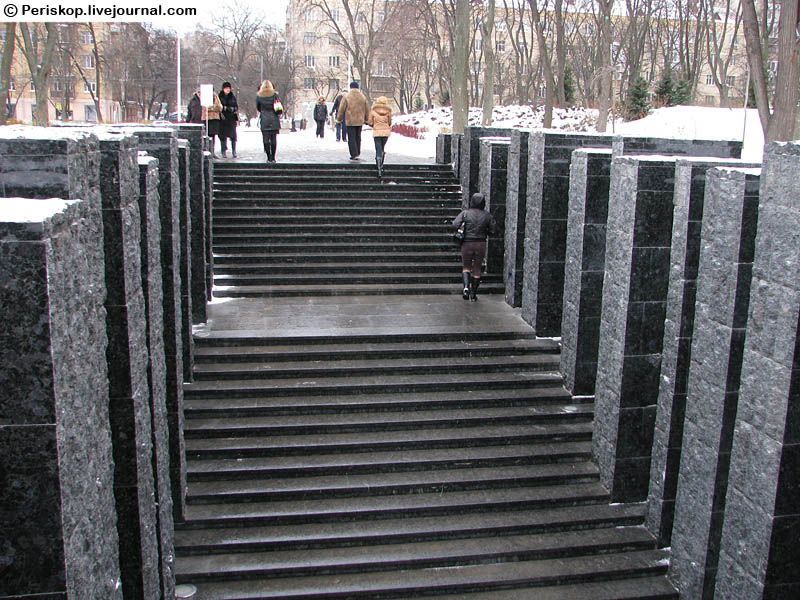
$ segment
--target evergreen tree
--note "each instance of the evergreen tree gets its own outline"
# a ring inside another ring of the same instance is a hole
[[[647,115],[650,109],[650,103],[648,97],[648,84],[646,80],[640,76],[633,82],[628,91],[627,101],[625,107],[626,119],[631,120],[640,119]]]
[[[680,79],[675,88],[670,106],[679,105],[688,105],[691,101],[691,84],[689,80],[685,79]]]
[[[566,105],[572,105],[575,100],[575,83],[573,71],[571,67],[566,67],[564,75],[564,86]]]
[[[676,90],[673,81],[671,70],[665,70],[655,90],[655,95],[658,106],[671,106],[675,105],[675,94]]]
[[[415,111],[419,111],[423,110],[424,104],[421,95],[418,93],[414,101],[414,109]]]

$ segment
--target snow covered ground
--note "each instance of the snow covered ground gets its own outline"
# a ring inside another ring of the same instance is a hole
[[[763,134],[756,109],[748,109],[745,128],[745,111],[741,109],[730,109],[688,106],[678,106],[656,110],[643,119],[629,122],[618,120],[607,128],[609,132],[642,136],[675,138],[742,140],[745,132],[742,159],[760,163],[763,151]],[[439,132],[452,130],[452,110],[446,107],[393,117],[393,123],[411,126],[420,133],[421,140],[393,133],[387,145],[387,163],[432,162],[435,155],[435,139]],[[278,162],[307,161],[312,158],[324,162],[348,162],[347,144],[335,140],[335,132],[328,127],[324,139],[315,138],[313,123],[305,131],[283,132],[278,136]],[[494,108],[492,125],[496,127],[530,129],[541,128],[543,110],[524,106],[503,106]],[[594,132],[597,112],[591,108],[554,109],[553,129],[568,131]],[[240,127],[238,131],[239,139],[239,154],[242,160],[263,160],[265,156],[263,152],[260,131],[252,127]],[[369,162],[375,160],[371,129],[364,127],[362,135],[362,159]],[[480,125],[481,110],[474,107],[470,112],[469,125]]]

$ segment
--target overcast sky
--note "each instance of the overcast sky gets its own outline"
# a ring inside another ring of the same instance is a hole
[[[196,8],[198,12],[198,17],[165,17],[153,22],[160,26],[171,28],[184,33],[194,30],[198,24],[210,25],[214,14],[220,11],[233,10],[233,5],[238,3],[252,8],[254,12],[262,15],[267,23],[283,28],[286,22],[286,10],[289,0],[233,0],[233,2],[213,3],[195,0],[174,0],[165,6],[176,7],[189,7]],[[123,0],[116,0],[117,5],[136,6],[135,1]]]

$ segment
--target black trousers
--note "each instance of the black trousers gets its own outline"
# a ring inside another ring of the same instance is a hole
[[[324,138],[325,121],[316,121],[317,127],[315,136],[322,138]]]
[[[385,147],[388,140],[388,136],[378,136],[373,138],[376,152],[376,157],[382,157],[385,153]]]
[[[361,152],[361,132],[362,126],[353,126],[347,125],[347,139],[351,159],[359,156]]]
[[[270,162],[275,160],[277,145],[277,131],[262,130],[262,135],[264,150],[267,154],[267,158]]]

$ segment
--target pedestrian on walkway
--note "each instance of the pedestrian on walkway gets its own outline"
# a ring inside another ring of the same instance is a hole
[[[485,199],[483,193],[474,193],[471,198],[469,208],[461,211],[451,224],[454,231],[464,224],[464,239],[461,246],[463,286],[462,298],[473,302],[477,301],[477,292],[480,282],[482,265],[486,256],[487,244],[487,236],[496,234],[497,228],[495,220],[485,208]]]
[[[328,115],[328,109],[324,97],[320,97],[314,109],[314,119],[317,126],[316,133],[316,137],[324,138],[324,133],[325,125]]]
[[[344,118],[347,124],[347,138],[350,155],[350,160],[355,161],[359,160],[361,149],[361,129],[369,114],[369,107],[365,96],[360,92],[358,82],[354,81],[350,85],[350,90],[340,103],[337,121],[341,121]]]
[[[256,102],[256,106],[260,114],[260,127],[262,135],[264,150],[267,155],[267,161],[270,163],[276,163],[277,138],[280,128],[280,120],[279,115],[283,111],[279,97],[270,80],[264,80],[257,94]]]
[[[347,93],[347,90],[343,90],[337,95],[332,108],[332,114],[334,117],[336,132],[336,141],[347,141],[346,119],[344,117],[343,113],[341,114],[342,118],[341,121],[337,120],[340,114],[339,109],[342,100]]]
[[[373,128],[373,136],[376,153],[376,162],[378,173],[378,177],[382,179],[383,173],[383,166],[385,158],[385,147],[391,132],[391,127],[392,111],[388,103],[388,99],[381,95],[376,101],[369,114],[367,120],[367,124]]]
[[[192,123],[207,124],[207,128],[206,135],[211,138],[211,153],[213,158],[217,158],[214,152],[215,146],[215,137],[220,133],[220,117],[222,110],[222,106],[220,99],[216,93],[213,94],[213,104],[209,107],[202,106],[200,98],[200,90],[198,89],[190,100],[187,107],[188,113],[187,122]]]
[[[222,157],[226,157],[227,149],[227,141],[230,140],[233,159],[237,157],[236,150],[237,137],[236,130],[238,123],[238,104],[229,82],[224,82],[218,95],[222,106],[220,129],[219,133]]]

